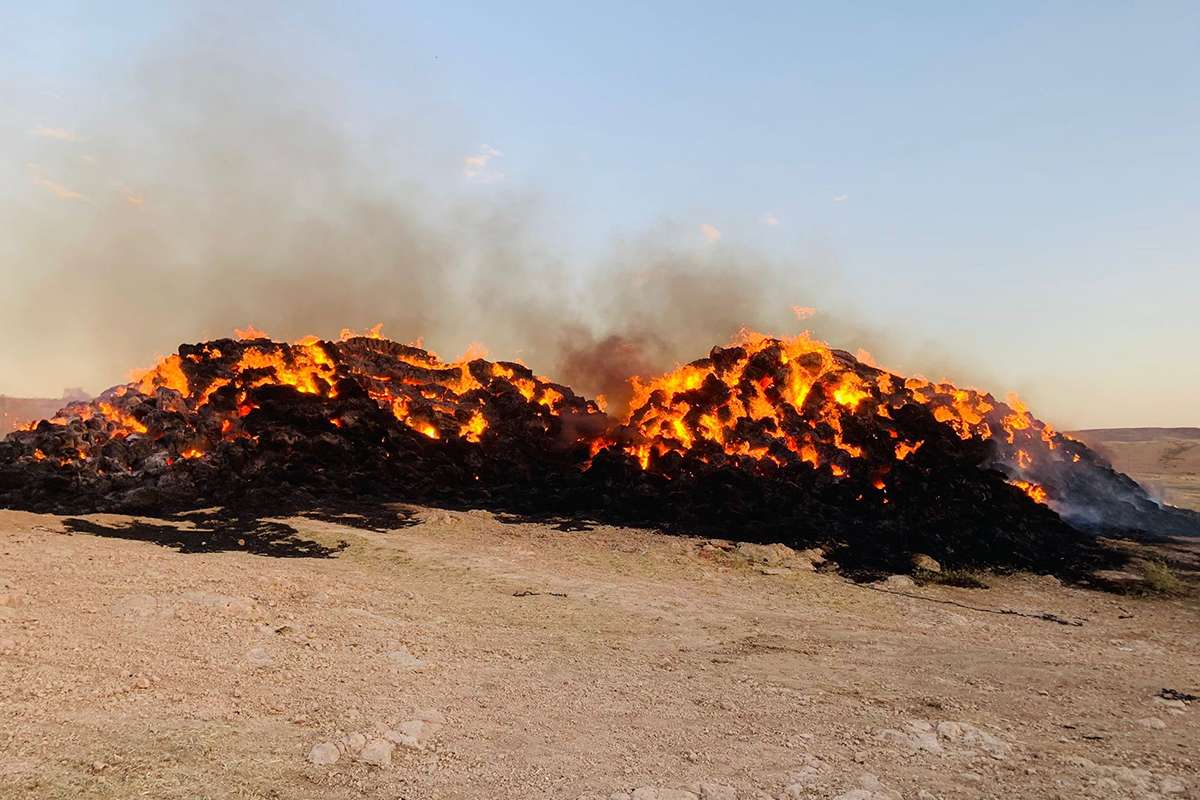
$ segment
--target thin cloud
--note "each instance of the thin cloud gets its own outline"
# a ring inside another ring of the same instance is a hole
[[[52,139],[69,142],[79,142],[83,139],[76,133],[66,129],[40,126],[29,131],[33,135],[42,138]]]
[[[38,164],[29,163],[27,167],[32,184],[48,191],[61,199],[70,200],[86,200],[85,195],[53,181],[43,175]]]
[[[481,146],[479,153],[463,157],[463,175],[468,179],[487,182],[503,178],[504,174],[491,168],[492,161],[503,156],[502,152],[487,144]]]
[[[42,176],[32,176],[32,184],[40,186],[62,199],[75,200],[81,200],[86,199],[84,195],[52,181]]]
[[[837,203],[843,203],[849,200],[849,194],[841,194],[832,198],[832,202]]]
[[[762,221],[764,225],[771,226],[777,226],[780,222],[776,215],[772,213],[767,213],[762,217]]]
[[[699,231],[707,242],[714,243],[720,240],[722,235],[720,230],[708,223],[704,223],[699,226]]]

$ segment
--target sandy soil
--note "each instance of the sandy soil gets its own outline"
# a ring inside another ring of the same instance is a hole
[[[955,798],[1200,797],[1200,705],[1156,697],[1164,686],[1200,695],[1200,625],[1193,601],[1131,598],[1063,587],[1049,577],[996,578],[988,590],[858,585],[796,565],[763,565],[699,540],[610,528],[568,533],[533,524],[503,524],[488,514],[422,510],[419,525],[381,532],[310,520],[289,521],[307,538],[350,546],[333,558],[272,558],[240,552],[185,554],[148,542],[66,533],[61,518],[0,511],[0,798],[658,798]],[[1075,627],[1037,618],[1043,611],[1083,624]],[[124,526],[127,518],[92,517],[100,526]]]

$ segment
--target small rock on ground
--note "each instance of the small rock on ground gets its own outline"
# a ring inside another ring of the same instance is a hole
[[[733,787],[720,784],[710,783],[701,783],[699,787],[699,794],[700,800],[736,800],[736,791]]]
[[[665,789],[650,787],[639,787],[632,792],[631,800],[698,800],[699,796],[695,793],[685,789]]]
[[[735,553],[748,561],[771,566],[781,565],[796,554],[792,548],[782,544],[760,544],[745,542],[741,542],[736,545]]]
[[[273,658],[265,648],[261,647],[255,647],[246,653],[246,660],[252,667],[264,667],[272,664]]]
[[[426,710],[417,712],[418,718],[403,722],[382,734],[385,739],[397,745],[414,749],[423,749],[428,741],[441,729],[444,716],[438,712]]]
[[[874,774],[864,773],[859,778],[860,787],[836,796],[835,800],[902,800],[902,794],[886,786]]]
[[[339,748],[334,744],[329,742],[325,742],[313,746],[308,756],[308,760],[315,765],[331,765],[337,762],[340,756]]]
[[[411,654],[407,647],[401,646],[396,649],[386,653],[387,659],[393,664],[398,667],[406,669],[418,669],[424,666],[425,662]]]
[[[922,553],[914,553],[911,558],[911,564],[915,570],[936,573],[940,573],[942,570],[940,563],[929,555]]]
[[[392,754],[395,746],[392,742],[382,738],[374,738],[367,742],[357,755],[356,760],[369,765],[382,768],[390,766]]]

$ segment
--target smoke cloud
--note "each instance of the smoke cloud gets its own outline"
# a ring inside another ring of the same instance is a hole
[[[792,263],[786,269],[762,255],[696,232],[695,222],[665,221],[585,259],[571,255],[550,229],[549,200],[531,189],[507,186],[494,166],[502,150],[471,142],[472,131],[427,88],[401,86],[394,109],[363,114],[345,89],[310,64],[320,60],[288,38],[277,39],[210,19],[140,55],[132,69],[110,68],[103,97],[90,99],[71,120],[23,121],[21,146],[30,153],[26,190],[1,201],[9,242],[0,248],[0,271],[12,299],[0,323],[0,371],[8,394],[46,394],[77,383],[97,392],[183,342],[218,337],[251,323],[277,338],[335,337],[340,329],[383,323],[383,334],[407,342],[418,338],[445,357],[456,357],[471,341],[484,341],[492,358],[518,359],[585,393],[605,392],[618,403],[629,375],[650,374],[702,355],[745,325],[784,333],[800,329],[790,306],[813,301],[821,286]],[[369,127],[347,125],[347,119],[370,119]]]

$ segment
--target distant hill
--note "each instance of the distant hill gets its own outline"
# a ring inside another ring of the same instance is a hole
[[[1123,428],[1082,430],[1068,433],[1109,458],[1116,468],[1128,474],[1166,502],[1180,507],[1200,510],[1200,428]]]
[[[0,437],[6,435],[21,424],[50,417],[65,405],[68,401],[62,398],[55,399],[33,398],[16,398],[0,395]]]
[[[80,387],[66,388],[60,398],[18,398],[0,394],[0,439],[19,425],[52,417],[56,413],[70,402],[91,399],[89,395]]]

